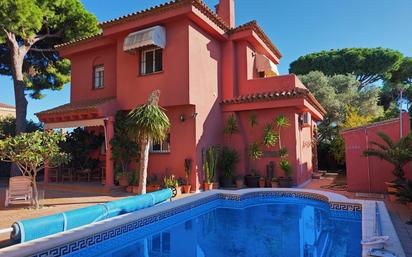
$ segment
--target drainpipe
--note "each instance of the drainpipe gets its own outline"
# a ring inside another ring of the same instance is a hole
[[[367,160],[367,165],[368,181],[368,190],[370,194],[371,192],[371,180],[370,167],[369,156],[366,156]],[[365,126],[364,130],[365,136],[365,140],[366,148],[367,148],[369,143],[368,136],[367,128]]]

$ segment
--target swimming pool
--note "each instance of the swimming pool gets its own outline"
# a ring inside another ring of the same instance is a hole
[[[330,209],[327,203],[316,200],[274,195],[263,199],[250,198],[239,204],[234,201],[219,199],[156,223],[150,224],[144,229],[134,231],[79,251],[70,256],[116,256],[120,257],[137,256],[164,257],[188,257],[203,256],[226,257],[281,256],[285,257],[306,256],[320,257],[325,256],[336,257],[334,256],[356,257],[361,256],[362,250],[360,242],[362,233],[361,228],[361,216],[360,212],[341,211],[338,215]]]
[[[11,247],[0,253],[7,253],[3,256],[102,256],[145,256],[149,257],[222,256],[303,256],[312,257],[325,256],[336,257],[341,256],[350,257],[366,256],[360,244],[361,239],[373,235],[373,219],[364,217],[365,212],[372,212],[367,215],[372,217],[373,206],[372,201],[361,201],[351,200],[336,194],[310,190],[288,189],[246,189],[236,191],[214,190],[107,220],[69,231]]]

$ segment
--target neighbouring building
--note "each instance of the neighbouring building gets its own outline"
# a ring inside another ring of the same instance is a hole
[[[6,117],[10,117],[8,116],[15,117],[16,115],[16,111],[15,107],[7,104],[1,103],[0,104],[0,119]]]
[[[383,132],[395,142],[401,138],[401,124],[399,118],[396,118],[379,122],[373,123],[369,125],[345,130],[341,133],[344,139],[345,143],[346,169],[348,190],[355,192],[366,192],[381,193],[386,192],[387,187],[384,182],[392,182],[395,178],[392,173],[394,168],[392,164],[373,156],[369,157],[364,156],[363,153],[367,148],[376,148],[371,142],[377,142],[385,145],[382,139],[378,136],[378,132]],[[407,136],[410,132],[410,120],[409,113],[403,113],[402,120],[402,136]],[[405,168],[405,175],[408,179],[412,179],[411,167],[409,163]]]
[[[277,66],[282,55],[276,47],[255,21],[235,26],[234,0],[220,0],[215,12],[200,0],[176,0],[158,6],[101,23],[101,34],[57,46],[60,55],[71,60],[71,94],[70,103],[36,114],[47,129],[77,127],[104,127],[107,143],[112,139],[114,116],[118,110],[128,111],[146,102],[150,92],[157,89],[161,90],[160,105],[165,108],[171,123],[170,135],[166,141],[151,147],[149,162],[149,173],[161,175],[168,172],[184,178],[184,159],[192,159],[191,183],[196,191],[200,188],[204,176],[202,168],[202,149],[214,144],[227,145],[237,150],[240,155],[240,161],[236,168],[236,174],[243,175],[250,173],[252,168],[262,175],[266,175],[266,166],[272,161],[276,163],[276,175],[283,175],[278,166],[279,159],[277,146],[269,148],[259,145],[264,154],[261,159],[251,162],[248,157],[248,148],[254,142],[261,142],[265,125],[273,122],[278,115],[285,115],[291,125],[282,130],[282,145],[288,149],[288,159],[293,167],[293,177],[296,184],[301,184],[310,179],[316,162],[313,154],[316,150],[312,140],[316,133],[316,122],[323,120],[325,111],[314,97],[295,75],[278,75]],[[110,146],[105,153],[105,185],[110,188],[113,184],[113,169]],[[239,132],[229,136],[222,133],[230,115],[235,115]],[[250,115],[256,116],[257,124],[250,126]],[[49,179],[46,170],[45,183]]]

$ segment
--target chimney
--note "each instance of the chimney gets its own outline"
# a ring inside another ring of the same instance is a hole
[[[215,6],[216,10],[216,12],[226,23],[230,28],[234,28],[235,26],[235,0],[219,0],[219,3]]]

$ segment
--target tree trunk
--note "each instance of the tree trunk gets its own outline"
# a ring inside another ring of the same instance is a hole
[[[38,193],[36,180],[36,176],[34,176],[33,175],[32,180],[33,195],[34,205],[35,209],[39,209]]]
[[[140,158],[140,162],[139,167],[140,165],[139,180],[139,186],[138,190],[139,194],[144,194],[146,193],[147,175],[147,171],[149,155],[150,141],[148,138],[144,139],[140,142],[141,147]]]
[[[278,136],[279,150],[283,149],[282,148],[281,137],[281,129],[279,128],[278,132]]]
[[[13,42],[9,42],[11,62],[12,76],[13,80],[15,97],[16,113],[16,135],[26,131],[27,122],[26,118],[27,114],[27,107],[28,103],[25,94],[25,85],[23,73],[23,66],[24,58],[27,52],[28,48],[23,46],[19,46]]]
[[[26,131],[27,122],[26,118],[27,114],[27,107],[28,103],[25,94],[25,85],[23,73],[23,66],[24,58],[28,50],[23,46],[19,47],[16,41],[8,41],[10,49],[11,65],[12,74],[14,89],[15,96],[16,114],[16,135]],[[20,172],[18,168],[15,164],[12,164],[10,176],[19,176]]]

